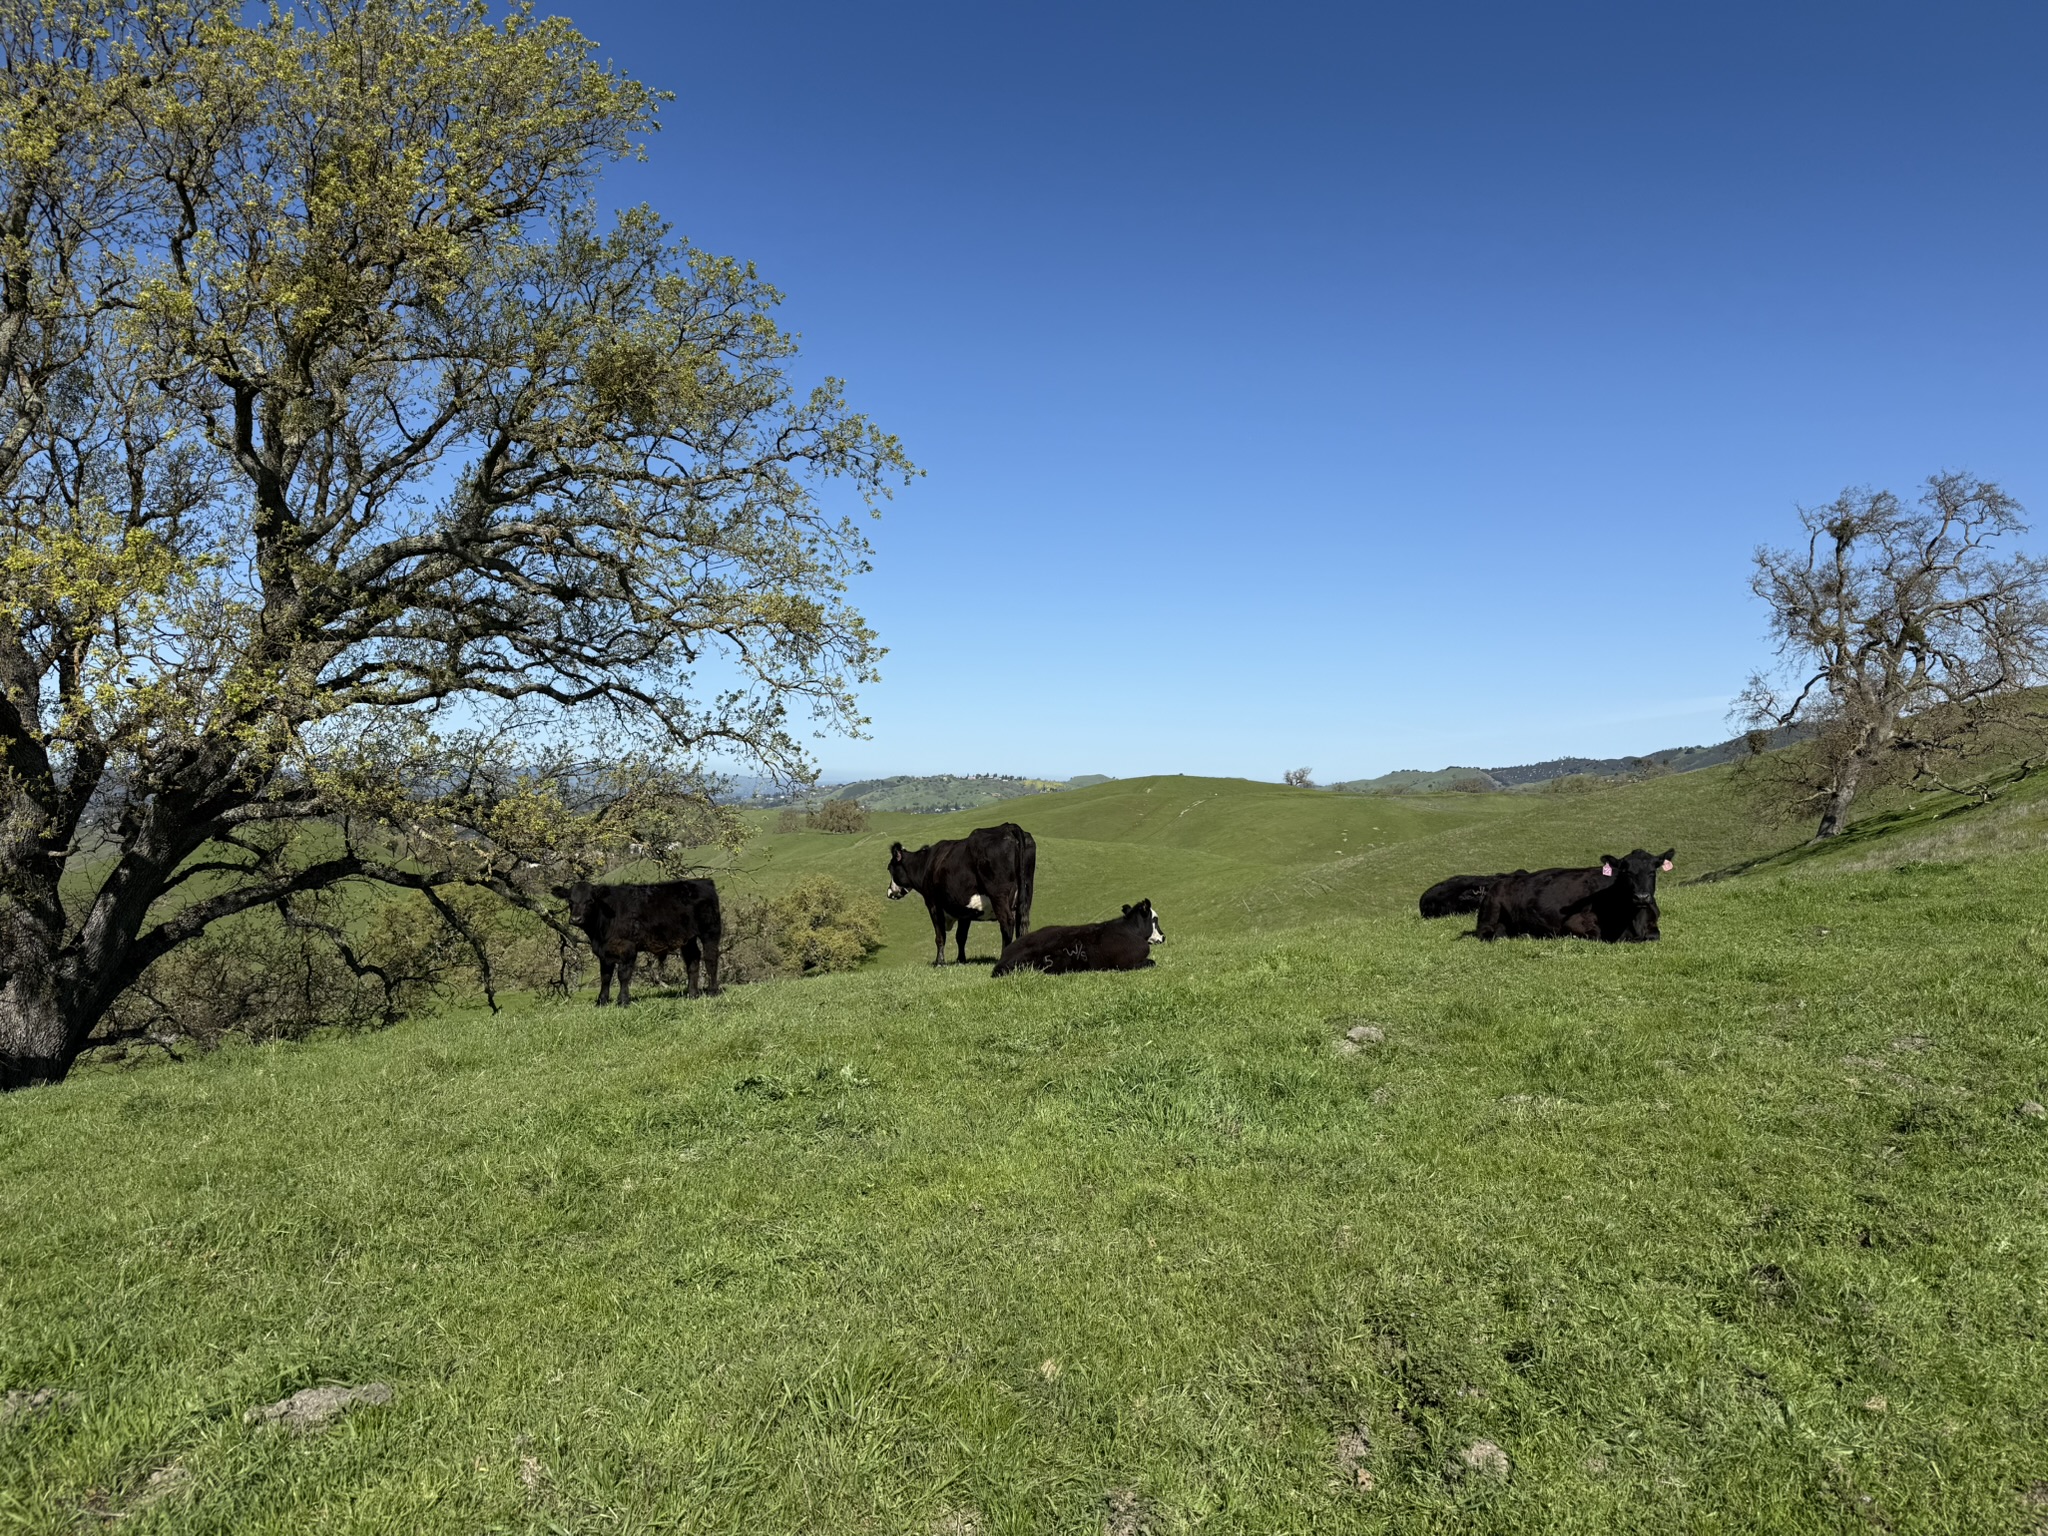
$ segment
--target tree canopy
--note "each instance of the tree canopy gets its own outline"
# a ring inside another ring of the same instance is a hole
[[[1817,838],[1838,835],[1856,796],[1886,763],[1910,763],[1912,774],[1940,785],[1940,764],[2041,678],[2048,629],[2047,564],[2023,555],[1997,556],[1997,543],[2026,531],[2020,505],[1997,485],[1962,472],[1931,476],[1915,505],[1888,491],[1848,490],[1827,506],[1802,509],[1803,548],[1757,550],[1751,590],[1767,605],[1785,676],[1754,676],[1737,707],[1754,727],[1814,723],[1819,739],[1805,758],[1802,808],[1819,812]]]
[[[478,884],[522,902],[621,828],[681,816],[706,838],[703,774],[710,754],[801,775],[805,726],[851,730],[880,651],[844,592],[869,552],[858,525],[820,494],[835,479],[872,507],[914,471],[898,442],[850,409],[836,379],[800,387],[774,290],[746,263],[697,250],[644,207],[601,219],[591,201],[595,173],[654,129],[659,97],[608,65],[567,21],[454,0],[323,0],[256,19],[209,1],[0,0],[0,547],[0,1085],[61,1076],[111,1004],[153,961],[224,917],[363,879],[410,887],[459,924],[447,887]]]

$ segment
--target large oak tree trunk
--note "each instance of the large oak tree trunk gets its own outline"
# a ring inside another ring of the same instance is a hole
[[[1815,836],[1816,840],[1832,838],[1842,831],[1861,776],[1861,760],[1853,758],[1830,792]]]
[[[83,1034],[75,1029],[52,979],[19,970],[8,977],[5,987],[0,989],[0,1091],[58,1081],[66,1076],[83,1045]]]
[[[62,919],[54,930],[37,921],[37,913],[12,903],[2,916],[5,975],[0,977],[0,1091],[63,1079],[82,1047],[91,1024],[80,1028],[67,1007],[61,967]]]
[[[1848,813],[1866,773],[1893,738],[1894,725],[1887,723],[1865,730],[1859,743],[1844,760],[1827,797],[1815,841],[1838,836],[1845,829]]]

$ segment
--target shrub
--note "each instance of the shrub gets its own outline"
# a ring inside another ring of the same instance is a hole
[[[294,1039],[322,1027],[362,1028],[387,1025],[427,1002],[465,964],[475,974],[467,946],[416,896],[387,896],[351,923],[336,892],[302,899],[291,910],[261,909],[216,924],[209,932],[161,957],[118,1001],[92,1039],[95,1046],[145,1043],[170,1048],[183,1044],[211,1048],[233,1034],[255,1040]]]
[[[857,897],[840,882],[828,876],[815,876],[772,898],[742,897],[728,904],[721,955],[722,980],[740,983],[855,969],[881,946],[881,918],[875,902]]]
[[[806,822],[805,814],[798,808],[791,806],[782,809],[777,820],[776,831],[783,834],[789,834],[803,830]]]
[[[806,819],[812,829],[830,833],[857,833],[867,830],[868,812],[855,800],[836,799],[827,801],[812,811]]]

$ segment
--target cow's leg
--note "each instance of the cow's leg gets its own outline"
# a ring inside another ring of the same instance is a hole
[[[1561,935],[1595,941],[1601,940],[1603,936],[1598,916],[1589,911],[1581,911],[1567,916],[1560,926]]]
[[[615,965],[613,960],[608,956],[599,956],[600,974],[600,986],[595,1005],[600,1007],[609,1005]]]
[[[1015,896],[1005,899],[999,899],[996,906],[996,914],[1002,946],[1006,948],[1022,934],[1022,929],[1017,917]]]
[[[969,935],[972,924],[972,918],[961,918],[958,923],[957,932],[957,952],[958,962],[964,965],[967,961],[967,951]]]
[[[617,970],[619,984],[618,1005],[622,1008],[629,1005],[631,980],[639,957],[638,950],[631,950],[619,960]]]
[[[948,929],[948,919],[943,909],[936,904],[928,902],[928,911],[933,924],[935,939],[935,955],[934,966],[943,966],[945,962],[945,948]]]
[[[687,974],[687,986],[686,997],[694,999],[700,995],[699,976],[701,953],[699,942],[692,940],[684,945],[681,951]]]
[[[719,979],[720,937],[715,935],[706,938],[701,942],[706,974],[705,993],[716,997],[721,991]]]

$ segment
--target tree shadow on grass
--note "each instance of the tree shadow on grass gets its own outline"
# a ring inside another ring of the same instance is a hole
[[[1763,870],[1790,868],[1816,857],[1862,848],[1906,831],[1921,829],[1984,811],[2000,803],[2000,792],[2018,783],[2032,772],[2030,765],[2019,765],[1985,779],[1965,792],[1939,792],[1898,810],[1883,812],[1855,821],[1834,838],[1823,840],[1814,839],[1701,874],[1684,883],[1694,885],[1712,883]]]

